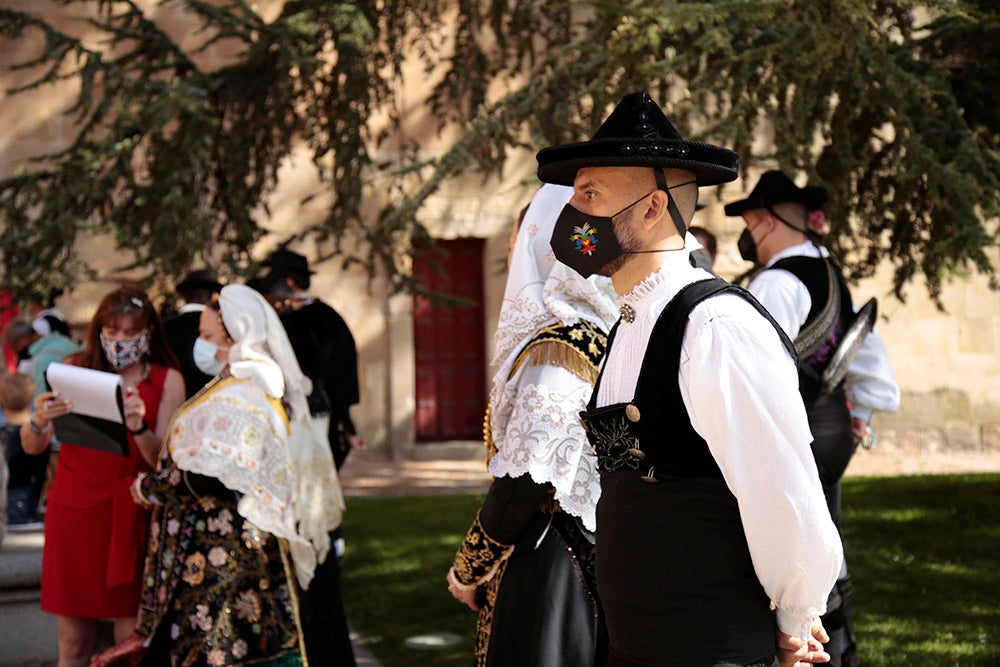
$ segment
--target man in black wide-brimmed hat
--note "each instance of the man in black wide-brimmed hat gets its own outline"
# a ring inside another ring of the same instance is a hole
[[[724,211],[730,216],[741,216],[747,224],[738,244],[742,258],[764,266],[746,288],[765,306],[795,345],[799,364],[799,389],[804,401],[813,437],[811,446],[831,515],[838,527],[840,516],[840,481],[859,442],[868,442],[869,422],[875,410],[891,412],[899,408],[899,388],[880,337],[869,328],[872,322],[857,322],[869,312],[867,305],[856,315],[849,288],[822,243],[822,209],[827,190],[817,187],[798,187],[785,173],[776,170],[765,172],[745,199],[727,204]],[[852,585],[845,564],[830,597],[822,621],[831,639],[825,646],[833,667],[859,666],[851,610]]]
[[[311,415],[328,435],[335,466],[339,470],[352,447],[364,448],[366,442],[357,434],[349,409],[359,401],[356,345],[348,325],[336,310],[321,300],[309,295],[313,272],[305,256],[282,247],[272,252],[263,264],[270,269],[256,287],[274,303],[302,371],[313,382],[313,391],[308,399]],[[355,661],[342,599],[339,562],[344,550],[343,530],[339,527],[330,533],[331,552],[323,562],[318,564],[310,588],[298,590],[299,614],[309,664],[353,667]]]
[[[619,297],[621,318],[610,338],[602,373],[583,418],[598,458],[602,489],[597,511],[597,584],[608,627],[611,666],[692,665],[703,666],[776,665],[797,651],[808,659],[823,659],[813,633],[841,563],[841,543],[825,505],[809,444],[811,437],[797,385],[796,365],[790,343],[753,297],[690,263],[684,235],[697,203],[698,187],[734,181],[738,168],[737,154],[717,146],[683,139],[646,92],[626,95],[590,141],[544,149],[538,153],[538,175],[543,181],[574,186],[575,193],[557,221],[551,242],[555,257],[583,274],[610,275]]]

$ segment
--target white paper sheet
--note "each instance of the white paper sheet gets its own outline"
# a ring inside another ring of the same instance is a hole
[[[69,400],[72,413],[85,415],[119,423],[125,423],[119,404],[119,397],[122,393],[123,385],[121,375],[55,362],[49,365],[46,370],[46,377],[49,384],[61,397]]]

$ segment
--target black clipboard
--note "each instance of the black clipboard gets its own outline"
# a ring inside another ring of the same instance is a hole
[[[115,375],[118,381],[112,381],[114,394],[113,399],[117,409],[116,419],[75,412],[52,419],[55,429],[55,436],[59,441],[81,446],[121,456],[128,456],[128,434],[124,421],[124,411],[120,375],[78,367],[69,367],[65,364],[53,363],[46,370],[46,382],[63,398],[67,398],[75,408],[74,393],[81,389],[77,384],[63,384],[58,380],[54,383],[49,373],[53,368],[61,374],[71,368],[71,373],[79,378],[87,379],[88,374]],[[106,384],[110,378],[104,378]]]

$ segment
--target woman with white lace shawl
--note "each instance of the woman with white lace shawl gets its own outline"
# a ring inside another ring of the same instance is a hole
[[[606,334],[618,316],[610,280],[597,276],[585,280],[555,260],[549,246],[554,223],[573,189],[545,184],[535,195],[520,224],[509,264],[509,273],[495,341],[494,373],[486,431],[489,467],[495,478],[447,577],[451,594],[478,612],[476,665],[562,666],[594,664],[599,647],[600,614],[593,585],[592,561],[596,505],[601,491],[595,460],[578,417],[590,396],[606,342]]]
[[[249,664],[273,666],[303,665],[304,652],[296,608],[294,577],[305,588],[330,549],[328,534],[342,518],[343,498],[326,435],[315,430],[306,403],[311,383],[301,372],[277,314],[259,293],[243,285],[224,286],[217,300],[203,312],[195,357],[204,371],[217,373],[212,381],[180,408],[170,423],[156,472],[137,478],[132,490],[136,502],[155,506],[137,635],[102,656],[100,664],[132,664],[143,653],[142,664],[221,665]]]

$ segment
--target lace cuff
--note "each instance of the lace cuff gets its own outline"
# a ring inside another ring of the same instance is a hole
[[[499,565],[509,557],[514,549],[514,545],[507,545],[492,539],[484,530],[477,513],[476,517],[456,555],[452,569],[460,585],[465,588],[475,587],[490,581],[495,575]]]

